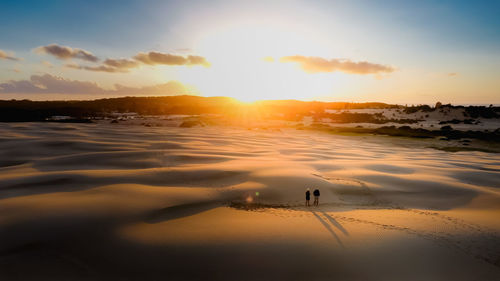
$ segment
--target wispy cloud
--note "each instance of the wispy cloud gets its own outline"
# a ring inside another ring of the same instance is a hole
[[[85,70],[99,72],[118,73],[122,73],[127,72],[127,70],[108,66],[104,65],[92,66],[87,66],[76,64],[65,64],[64,66],[68,68],[81,70]]]
[[[47,74],[44,75],[32,75],[29,80],[12,80],[8,82],[0,84],[0,93],[65,93],[69,94],[74,93],[86,93],[90,94],[101,93],[105,90],[101,88],[95,83],[83,81],[69,80]]]
[[[186,65],[190,66],[195,65],[201,65],[206,67],[210,66],[209,62],[205,58],[201,56],[190,55],[186,56],[157,52],[150,52],[146,53],[139,53],[133,58],[145,64],[152,65]]]
[[[119,69],[127,69],[134,68],[139,66],[139,62],[133,60],[127,59],[106,59],[103,63],[108,66],[113,67]]]
[[[154,52],[140,53],[133,57],[133,59],[106,59],[101,66],[86,66],[75,64],[67,64],[64,66],[75,69],[93,71],[113,73],[120,73],[129,72],[131,69],[140,67],[142,65],[155,65],[186,66],[201,65],[207,67],[211,65],[208,62],[204,57],[192,55],[184,56],[165,53]]]
[[[452,76],[458,76],[459,74],[455,72],[451,72],[453,73],[448,73],[448,76],[454,77]]]
[[[18,58],[13,55],[13,53],[7,53],[6,51],[0,50],[0,59],[15,61],[20,61],[21,59],[22,58]]]
[[[274,62],[275,60],[274,58],[270,56],[265,56],[267,57],[263,57],[262,60],[268,62]]]
[[[86,66],[72,63],[64,65],[65,67],[82,70],[94,71],[98,72],[119,73],[124,73],[129,71],[129,69],[135,68],[140,66],[140,62],[134,60],[126,59],[106,59],[101,65],[95,66]]]
[[[199,65],[209,67],[210,63],[204,57],[195,55],[181,55],[157,52],[146,52],[148,53],[140,52],[132,58],[121,58],[119,59],[107,58],[99,65],[90,66],[73,63],[66,64],[65,67],[74,69],[91,71],[113,73],[120,73],[129,72],[131,69],[140,67],[142,65],[160,65],[183,66],[192,66]],[[48,54],[63,60],[78,59],[93,63],[98,62],[99,58],[92,53],[82,49],[69,47],[56,44],[51,44],[46,46],[41,46],[34,49],[35,52],[44,54]],[[12,59],[12,57],[7,58]]]
[[[139,87],[129,87],[117,84],[114,89],[105,89],[93,82],[85,81],[72,80],[54,76],[47,74],[42,75],[32,75],[29,80],[12,80],[8,82],[0,84],[0,93],[13,94],[81,94],[90,95],[113,96],[157,96],[172,95],[195,94],[190,88],[179,82],[175,81],[170,81],[166,83],[151,86]]]
[[[43,60],[45,61],[41,61],[41,64],[45,66],[45,67],[52,68],[55,66],[50,62],[48,61]]]
[[[78,59],[91,62],[95,62],[99,61],[99,58],[90,52],[82,49],[69,47],[70,46],[64,46],[56,44],[51,44],[46,46],[41,46],[35,49],[35,52],[44,54],[48,54],[53,56],[59,59],[65,60],[72,59]]]
[[[290,56],[281,57],[279,61],[285,63],[297,63],[305,72],[310,73],[333,72],[339,71],[342,72],[356,74],[377,74],[394,72],[396,69],[392,66],[362,61],[363,62],[356,62],[346,59],[327,59],[319,57],[310,57],[298,55]]]

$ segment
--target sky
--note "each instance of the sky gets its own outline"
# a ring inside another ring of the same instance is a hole
[[[432,104],[438,101],[456,104],[500,104],[500,1],[359,1],[294,0],[212,1],[90,1],[18,1],[2,0],[0,13],[0,99],[67,100],[125,96],[151,96],[185,94],[233,97],[245,102],[267,99],[286,99],[361,102],[383,102],[405,104]]]

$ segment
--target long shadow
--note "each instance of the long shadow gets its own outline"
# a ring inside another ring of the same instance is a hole
[[[323,211],[321,211],[324,216],[329,220],[331,224],[338,228],[344,235],[349,236],[349,234],[347,230],[339,223],[332,217],[325,212]]]
[[[318,215],[315,211],[311,211],[312,213],[330,233],[337,241],[342,248],[344,248],[345,247],[342,242],[338,236],[333,230],[329,224]]]

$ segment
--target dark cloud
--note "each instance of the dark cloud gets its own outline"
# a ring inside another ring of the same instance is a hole
[[[395,71],[395,68],[391,66],[367,62],[355,62],[345,59],[326,59],[319,57],[309,57],[298,55],[293,56],[280,57],[280,62],[288,63],[286,62],[298,63],[303,70],[309,73],[332,72],[338,71],[355,74],[373,74],[390,73]]]
[[[11,94],[74,94],[89,95],[112,96],[138,96],[142,95],[153,96],[191,94],[195,93],[180,82],[172,81],[162,84],[143,87],[128,87],[117,84],[114,89],[109,90],[102,88],[95,83],[86,81],[71,80],[46,74],[42,75],[32,75],[29,80],[12,80],[8,82],[0,84],[0,93]]]
[[[35,49],[36,52],[41,53],[49,54],[55,56],[56,58],[65,60],[74,58],[83,60],[91,62],[96,62],[100,59],[94,55],[90,52],[82,49],[67,47],[69,46],[63,46],[55,44],[51,44],[46,46],[41,46]]]
[[[147,53],[139,53],[133,58],[145,64],[151,65],[155,65],[159,64],[164,65],[201,65],[207,67],[210,65],[207,60],[203,57],[199,56],[188,55],[187,57],[179,55],[175,55],[166,53],[154,52]]]
[[[10,55],[6,52],[2,50],[0,50],[0,59],[10,60],[14,61],[18,61],[22,59],[16,57],[12,55]]]

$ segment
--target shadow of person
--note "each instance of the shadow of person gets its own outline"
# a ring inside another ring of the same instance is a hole
[[[327,230],[336,240],[342,248],[345,248],[344,244],[342,242],[338,236],[334,231],[330,225],[318,215],[315,211],[311,211],[311,212],[321,223]]]
[[[349,236],[349,234],[347,230],[339,223],[332,217],[325,212],[323,210],[322,213],[330,222],[333,225],[341,231],[344,235]]]

